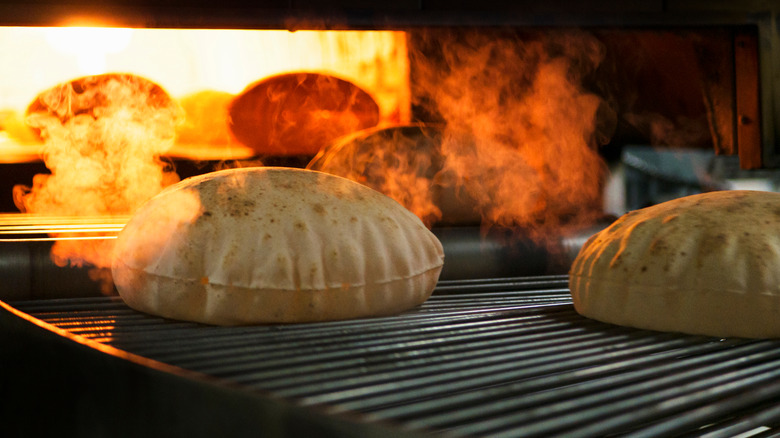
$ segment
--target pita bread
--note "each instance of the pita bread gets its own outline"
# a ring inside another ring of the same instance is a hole
[[[286,168],[246,168],[220,171],[188,179],[166,189],[139,209],[119,235],[114,252],[112,271],[119,294],[131,308],[169,318],[221,325],[321,321],[394,314],[423,303],[431,294],[443,265],[443,250],[441,244],[416,216],[388,197],[353,181],[319,172]]]
[[[176,125],[181,121],[182,112],[180,107],[161,86],[143,77],[125,73],[108,73],[97,75],[81,77],[55,86],[40,93],[26,109],[26,120],[38,135],[45,139],[49,137],[49,132],[53,127],[84,123],[82,119],[91,120],[116,117],[120,114],[119,120],[143,121],[145,128],[152,130],[156,137],[172,140],[175,134]]]
[[[570,270],[570,287],[576,310],[584,316],[610,323],[647,329],[713,336],[757,338],[780,337],[780,194],[754,191],[722,191],[685,197],[626,214],[606,229],[591,237],[578,254]]]
[[[268,77],[250,85],[236,97],[229,106],[229,126],[232,133],[239,142],[253,149],[259,155],[285,156],[300,155],[314,155],[322,148],[341,136],[377,125],[380,119],[380,110],[378,104],[365,90],[351,82],[328,74],[309,72],[295,72]]]

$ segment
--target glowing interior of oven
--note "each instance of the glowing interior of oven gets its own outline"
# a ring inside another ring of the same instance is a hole
[[[21,212],[61,216],[126,216],[147,199],[179,178],[166,160],[172,157],[220,162],[223,167],[263,164],[268,155],[286,155],[286,150],[263,151],[235,136],[229,111],[234,102],[256,84],[287,73],[322,75],[349,82],[375,102],[378,114],[368,130],[390,129],[390,136],[368,137],[352,149],[331,147],[342,140],[329,138],[308,152],[315,168],[359,180],[398,200],[429,225],[444,221],[516,228],[533,237],[585,224],[603,215],[603,191],[607,169],[598,148],[610,142],[623,121],[645,129],[653,144],[678,143],[712,148],[722,124],[715,120],[731,107],[712,98],[730,87],[731,76],[716,83],[701,80],[702,73],[727,71],[731,35],[717,30],[694,35],[665,32],[602,32],[598,38],[591,32],[570,29],[550,32],[518,32],[513,30],[441,29],[394,31],[311,31],[7,27],[0,29],[0,57],[14,62],[0,62],[0,156],[4,162],[42,159],[51,172],[20,183],[13,197]],[[139,114],[124,109],[137,107],[138,96],[101,92],[100,99],[109,101],[112,111],[75,111],[84,95],[72,81],[104,74],[123,74],[159,85],[179,111],[170,127],[160,110]],[[608,61],[641,51],[665,55],[661,61],[623,59],[622,67],[662,65],[650,84],[641,81],[645,71],[617,71]],[[334,123],[332,111],[319,111],[319,124],[291,127],[307,140]],[[673,119],[652,113],[657,102],[673,107]],[[607,80],[593,73],[615,70],[625,82]],[[632,108],[636,95],[649,97],[650,107]],[[275,120],[280,127],[287,120],[283,110]],[[356,125],[352,135],[367,131]],[[626,83],[635,88],[615,91]],[[607,101],[617,95],[624,101]]]
[[[38,141],[26,131],[24,111],[41,91],[78,77],[116,72],[137,74],[159,84],[176,99],[187,103],[206,92],[236,95],[255,82],[284,72],[303,71],[326,73],[345,79],[368,91],[378,104],[383,123],[405,123],[410,117],[408,66],[404,33],[389,31],[307,31],[180,29],[140,29],[84,27],[5,27],[0,34],[2,58],[17,60],[0,65],[0,107],[2,111],[4,159],[9,161],[14,153],[21,158],[37,153],[33,147]],[[196,147],[198,136],[182,128],[180,134],[187,136],[171,154],[192,158],[214,158],[244,156],[250,153],[239,144],[222,144],[220,152]],[[219,142],[214,133],[207,133],[206,138]],[[211,120],[199,120],[210,123],[204,130],[216,128]],[[211,106],[213,114],[225,108]],[[215,98],[209,104],[221,103]]]

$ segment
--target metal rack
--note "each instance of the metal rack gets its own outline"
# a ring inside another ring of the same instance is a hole
[[[579,316],[572,307],[565,275],[544,277],[442,281],[429,301],[415,310],[393,317],[323,323],[243,327],[216,327],[162,319],[132,311],[116,297],[39,300],[10,303],[14,308],[81,338],[225,382],[264,397],[271,397],[351,421],[374,423],[396,432],[445,433],[454,436],[600,436],[629,433],[638,436],[700,435],[723,436],[746,432],[768,434],[780,423],[780,380],[780,343],[773,340],[716,339],[637,330],[600,323]]]

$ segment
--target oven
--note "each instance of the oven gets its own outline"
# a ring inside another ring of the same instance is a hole
[[[586,239],[624,212],[688,194],[734,188],[777,189],[780,45],[777,8],[769,3],[618,1],[603,2],[403,1],[381,6],[358,1],[248,3],[228,0],[219,3],[194,1],[150,2],[0,3],[0,190],[0,419],[11,435],[59,434],[79,436],[559,436],[774,436],[780,423],[780,345],[774,340],[718,339],[624,328],[587,319],[575,313],[568,287],[567,269]],[[446,263],[432,297],[421,306],[395,316],[321,323],[219,327],[160,318],[132,310],[118,297],[105,262],[113,241],[138,205],[173,181],[225,168],[259,165],[310,168],[351,178],[387,194],[417,214],[443,243]],[[350,107],[331,105],[344,94]],[[280,94],[296,104],[278,104]]]

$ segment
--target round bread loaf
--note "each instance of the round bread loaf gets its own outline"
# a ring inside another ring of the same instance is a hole
[[[689,196],[628,213],[587,241],[574,261],[570,271],[570,287],[576,311],[584,316],[610,323],[647,329],[722,337],[740,337],[753,338],[780,337],[780,194],[754,191],[722,191]]]
[[[52,123],[62,126],[80,117],[95,119],[114,117],[121,113],[124,120],[143,121],[145,128],[161,138],[174,138],[176,125],[181,121],[181,108],[161,86],[143,77],[127,73],[108,73],[82,77],[55,86],[40,93],[26,109],[26,122],[44,139],[48,137],[48,131]]]
[[[395,199],[423,220],[425,224],[474,225],[480,223],[480,215],[476,208],[477,202],[463,190],[464,183],[453,170],[444,168],[444,158],[441,150],[442,130],[439,126],[412,125],[401,125],[392,127],[370,128],[342,137],[319,151],[306,168],[341,176],[368,186]],[[465,143],[460,146],[462,150],[469,150],[474,146]]]
[[[388,197],[352,181],[320,172],[286,168],[259,168],[224,170],[187,179],[167,188],[140,208],[119,235],[114,249],[112,272],[120,296],[131,308],[165,317],[221,325],[321,321],[394,314],[423,303],[431,294],[443,265],[443,250],[441,244],[416,216]]]
[[[294,155],[313,155],[338,137],[376,125],[380,119],[379,105],[366,91],[351,82],[327,74],[310,72],[295,72],[268,77],[250,85],[234,98],[229,107],[229,128],[238,141],[251,148],[259,155],[289,156]]]

